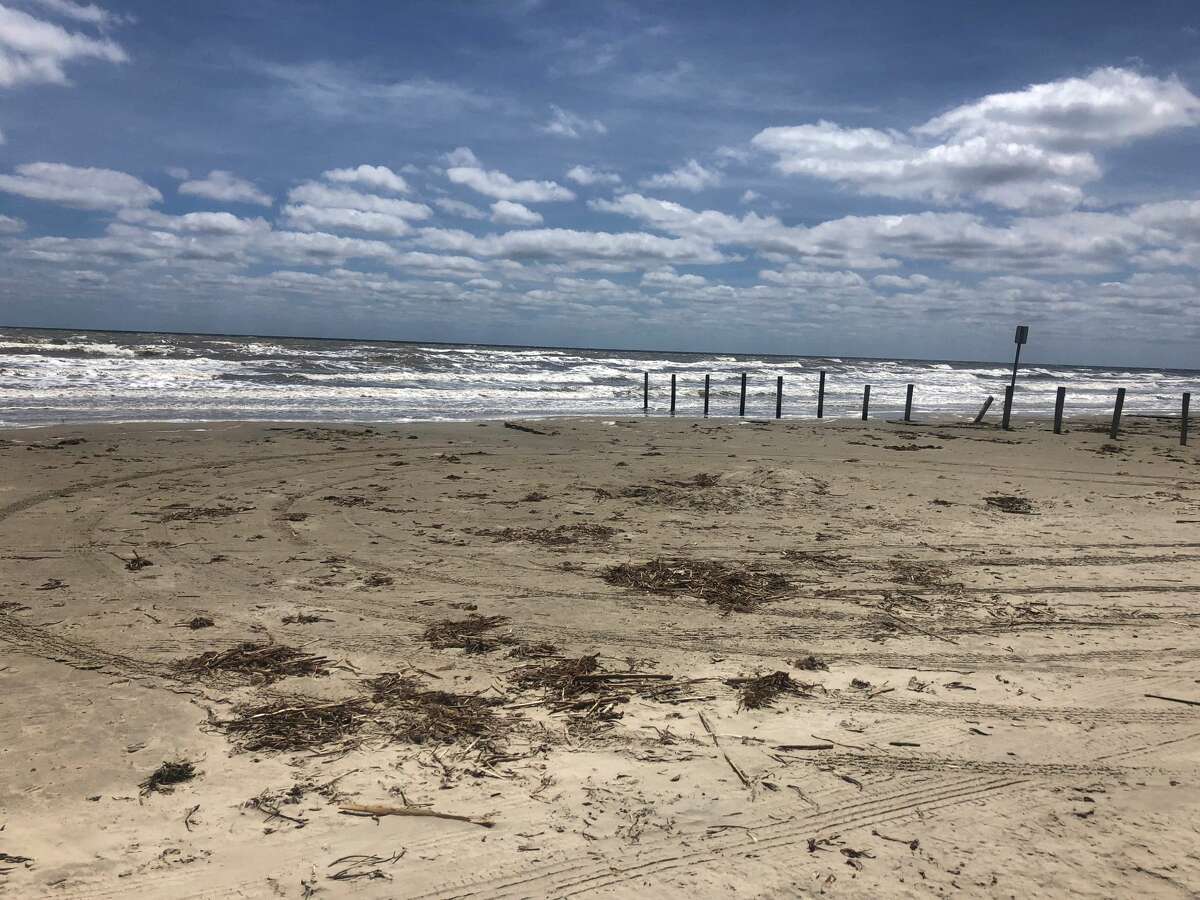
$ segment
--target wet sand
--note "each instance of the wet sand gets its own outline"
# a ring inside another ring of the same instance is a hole
[[[1086,421],[1055,437],[1042,422],[1004,433],[990,426],[636,419],[502,422],[333,427],[244,424],[63,427],[0,431],[0,896],[19,897],[837,896],[1197,896],[1200,888],[1200,711],[1200,698],[1200,457],[1163,421],[1130,417],[1118,441]],[[153,790],[146,781],[165,762],[192,763],[194,776]],[[746,688],[764,674],[765,707]]]

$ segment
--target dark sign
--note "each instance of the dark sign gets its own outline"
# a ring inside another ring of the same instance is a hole
[[[1029,326],[1025,325],[1019,325],[1016,327],[1015,340],[1015,344],[1022,345],[1027,342],[1028,338]]]

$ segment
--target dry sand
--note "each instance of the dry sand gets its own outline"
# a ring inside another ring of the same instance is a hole
[[[1200,892],[1200,707],[1146,695],[1200,700],[1200,475],[1195,448],[1180,448],[1169,423],[1135,418],[1117,442],[1086,422],[1057,437],[1029,422],[1010,433],[970,426],[622,419],[527,422],[536,434],[493,423],[331,428],[252,425],[63,427],[0,433],[0,895],[19,897],[614,897],[1197,896]],[[706,578],[693,592],[649,593],[603,580],[609,566],[675,559],[652,575]],[[742,708],[736,679],[774,673],[787,690],[763,708]],[[191,761],[196,777],[155,791],[138,788],[165,762]],[[207,653],[255,643],[250,672],[219,670]],[[503,617],[473,636],[429,627],[474,616]],[[252,670],[269,658],[287,663],[283,646],[309,654],[266,674]],[[1027,499],[1030,515],[988,504],[989,495]],[[465,816],[370,815],[381,807]],[[728,575],[749,591],[729,612]]]

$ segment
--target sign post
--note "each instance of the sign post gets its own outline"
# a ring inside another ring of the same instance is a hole
[[[1019,363],[1021,348],[1028,340],[1029,327],[1025,325],[1017,325],[1015,335],[1016,351],[1010,384],[1006,390],[1002,422],[1002,429],[1008,431]]]

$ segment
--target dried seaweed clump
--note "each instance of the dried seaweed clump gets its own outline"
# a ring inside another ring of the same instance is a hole
[[[729,679],[726,683],[740,692],[739,708],[757,709],[771,706],[778,697],[783,694],[806,695],[814,686],[795,681],[785,671],[777,671],[772,673],[754,677]]]
[[[196,630],[215,626],[215,622],[212,618],[204,616],[196,616],[184,623],[189,629]]]
[[[206,652],[198,656],[176,662],[175,667],[179,672],[203,676],[224,673],[234,673],[251,676],[268,684],[288,676],[329,674],[328,659],[322,656],[312,655],[287,645],[244,642],[226,650]]]
[[[575,658],[562,659],[546,663],[530,665],[516,669],[510,676],[510,680],[520,689],[541,689],[550,695],[559,699],[566,699],[594,689],[598,682],[594,679],[586,679],[582,677],[596,673],[599,668],[598,656],[594,654]]]
[[[168,507],[159,520],[164,523],[178,521],[191,521],[227,517],[251,510],[253,507],[234,507],[225,505],[214,507],[200,507],[178,506]]]
[[[894,580],[898,583],[921,586],[936,586],[944,583],[951,573],[950,568],[945,564],[931,561],[919,560],[893,559],[890,564]]]
[[[1035,508],[1031,501],[1025,498],[1014,496],[996,495],[983,498],[988,506],[1008,513],[1019,514],[1034,514]]]
[[[513,639],[506,635],[499,636],[487,634],[508,621],[505,616],[486,616],[473,615],[461,620],[444,620],[428,626],[423,634],[424,639],[437,649],[459,648],[469,653],[483,653],[498,649],[501,645],[513,643]]]
[[[484,746],[491,747],[499,737],[501,722],[494,709],[503,701],[498,698],[428,689],[420,679],[396,673],[385,673],[367,681],[366,685],[372,690],[371,700],[385,711],[381,717],[388,734],[395,739],[414,744],[448,744],[467,739],[477,739]]]
[[[829,664],[823,659],[812,654],[805,654],[790,661],[791,665],[798,669],[809,671],[829,671]]]
[[[775,599],[792,587],[789,580],[781,574],[723,562],[672,558],[658,558],[642,564],[622,564],[608,568],[602,576],[608,583],[650,593],[667,594],[685,594],[697,597],[728,612],[749,612],[760,603]]]
[[[607,541],[618,533],[617,529],[606,526],[591,524],[575,524],[542,529],[520,528],[488,529],[469,529],[470,534],[491,538],[496,542],[528,542],[550,547],[566,546],[586,541]]]
[[[196,777],[198,773],[193,763],[187,760],[164,761],[161,766],[139,784],[143,797],[153,792],[172,793],[174,785],[189,781]]]
[[[292,751],[318,749],[340,741],[360,731],[367,722],[371,707],[365,698],[357,697],[339,701],[327,701],[308,698],[293,697],[270,701],[264,704],[250,704],[236,707],[233,718],[218,722],[216,726],[232,737],[238,749],[249,752],[268,750],[279,751]]]

